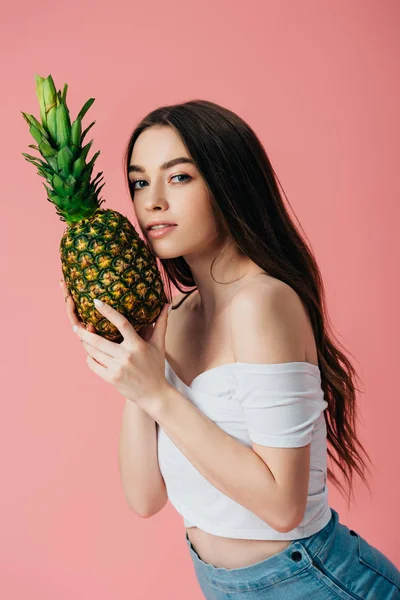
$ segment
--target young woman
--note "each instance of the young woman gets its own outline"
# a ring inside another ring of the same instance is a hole
[[[365,451],[356,434],[356,371],[328,328],[322,278],[312,253],[290,217],[278,189],[277,178],[263,147],[250,127],[234,113],[214,103],[200,100],[160,108],[150,113],[135,129],[127,147],[125,168],[136,217],[147,243],[161,264],[171,299],[171,282],[182,292],[167,320],[140,334],[142,355],[147,357],[145,344],[158,351],[156,368],[143,362],[141,380],[160,378],[161,358],[164,373],[158,405],[126,400],[120,440],[120,472],[128,504],[140,515],[148,517],[161,510],[168,498],[184,519],[186,540],[200,586],[207,599],[339,599],[400,599],[400,573],[393,563],[358,533],[339,522],[339,514],[328,505],[327,477],[344,491],[343,485],[327,464],[327,454],[340,469],[352,493],[353,471],[365,481]],[[95,373],[103,358],[93,333],[81,334]],[[77,323],[72,299],[68,299],[70,320]],[[162,229],[148,229],[154,223],[170,225]],[[103,313],[117,324],[116,312]]]

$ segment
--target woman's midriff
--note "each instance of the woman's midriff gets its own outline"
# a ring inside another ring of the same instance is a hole
[[[188,537],[196,552],[203,561],[216,567],[223,567],[229,569],[240,568],[254,564],[282,551],[290,545],[293,540],[261,540],[230,538],[213,535],[206,532],[196,527],[186,527]]]

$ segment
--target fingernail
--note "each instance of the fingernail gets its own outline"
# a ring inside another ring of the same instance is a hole
[[[61,287],[62,287],[63,281],[64,280],[60,280],[59,284],[60,286]]]
[[[101,300],[95,299],[94,298],[94,303],[96,307],[102,307],[104,304]]]
[[[72,328],[75,333],[77,333],[78,330],[78,326],[74,325]]]

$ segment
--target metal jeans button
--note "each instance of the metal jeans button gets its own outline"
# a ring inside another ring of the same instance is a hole
[[[293,551],[291,555],[292,560],[296,561],[297,562],[301,560],[302,558],[302,554],[298,551]]]

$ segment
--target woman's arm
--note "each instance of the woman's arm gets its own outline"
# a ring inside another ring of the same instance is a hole
[[[130,508],[141,517],[149,517],[161,510],[166,503],[168,498],[164,480],[159,469],[157,450],[157,439],[156,422],[150,415],[132,401],[126,400],[124,406],[119,440],[118,459],[119,471],[126,500]]]
[[[281,510],[282,494],[269,469],[255,452],[225,432],[206,416],[182,394],[171,386],[165,397],[156,399],[145,408],[160,425],[167,435],[192,464],[212,485],[237,502],[251,511],[278,531],[289,531],[282,524]]]

